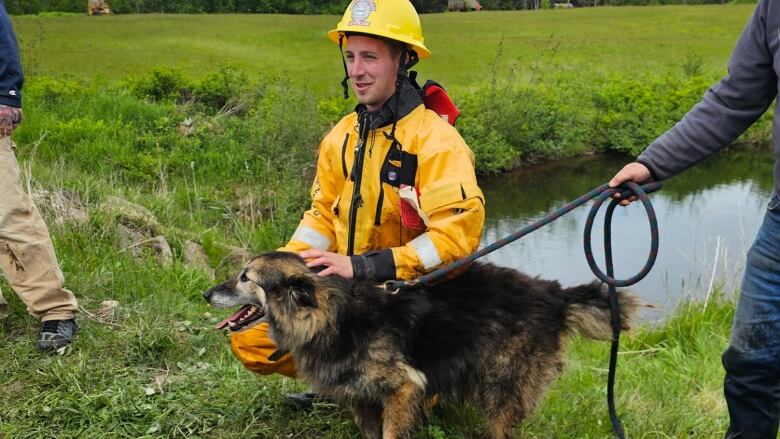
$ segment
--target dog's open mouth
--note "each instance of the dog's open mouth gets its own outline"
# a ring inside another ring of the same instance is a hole
[[[215,325],[215,329],[222,329],[228,326],[231,331],[236,331],[263,317],[265,313],[261,306],[248,304],[243,306],[236,312],[227,318]]]

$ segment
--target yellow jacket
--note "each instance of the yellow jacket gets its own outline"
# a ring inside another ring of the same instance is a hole
[[[395,134],[400,146],[392,145],[390,138],[391,124],[372,129],[366,133],[359,205],[355,214],[351,213],[355,187],[354,152],[359,142],[359,115],[354,112],[342,119],[320,143],[316,177],[311,190],[312,203],[289,242],[282,250],[298,252],[312,247],[352,256],[356,276],[382,281],[389,279],[412,279],[477,250],[484,222],[484,197],[476,182],[473,153],[456,130],[421,103],[398,121]],[[417,230],[405,226],[401,221],[400,208],[399,182],[414,186],[419,193],[419,206],[428,220],[426,230]],[[350,216],[354,216],[354,241],[350,252]],[[364,265],[368,272],[360,273]]]
[[[397,142],[390,141],[395,97],[377,113],[355,112],[343,118],[320,143],[316,177],[312,186],[312,206],[305,213],[290,241],[282,250],[299,252],[313,247],[351,256],[355,277],[380,281],[391,279],[412,279],[473,252],[478,246],[484,222],[483,195],[476,182],[473,153],[455,129],[433,112],[425,108],[417,92],[407,83],[404,87],[398,110],[399,118],[394,135]],[[248,369],[261,374],[280,373],[291,377],[296,375],[294,360],[288,353],[276,362],[267,359],[277,348],[268,335],[269,325],[265,322],[231,334],[231,346],[236,356]],[[419,192],[419,217],[426,217],[428,226],[418,229],[405,226],[400,213],[401,193],[410,191],[401,189],[401,183]],[[364,137],[362,173],[358,173],[354,164],[360,136]],[[361,180],[358,203],[353,211],[352,201],[357,179]],[[350,240],[350,229],[355,231]]]

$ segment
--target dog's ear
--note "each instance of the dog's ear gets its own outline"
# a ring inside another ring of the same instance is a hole
[[[316,285],[307,275],[301,274],[303,275],[295,275],[290,277],[287,284],[288,292],[296,303],[300,306],[313,308],[317,308],[316,289]]]

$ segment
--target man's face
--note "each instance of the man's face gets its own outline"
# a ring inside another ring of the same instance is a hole
[[[390,48],[388,44],[380,40],[366,36],[358,35],[352,35],[348,39],[345,51],[347,62],[348,73],[352,83],[352,87],[356,95],[358,102],[365,105],[369,111],[376,111],[395,93],[395,84],[399,61],[396,57],[392,56]]]

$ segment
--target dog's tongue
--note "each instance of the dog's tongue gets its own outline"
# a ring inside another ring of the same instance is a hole
[[[232,322],[239,320],[241,316],[245,314],[250,312],[250,310],[254,305],[244,305],[236,312],[227,318],[215,325],[215,329],[222,329],[228,326]]]

